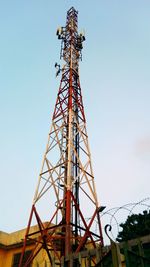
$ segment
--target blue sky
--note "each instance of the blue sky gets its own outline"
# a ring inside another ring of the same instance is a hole
[[[0,153],[1,171],[0,204],[1,215],[0,230],[13,231],[26,226],[43,154],[44,152],[59,83],[59,78],[55,79],[55,71],[54,64],[59,61],[60,43],[57,39],[55,34],[58,26],[65,26],[66,12],[73,5],[79,12],[79,29],[84,29],[86,36],[83,52],[83,60],[80,65],[80,77],[84,103],[96,185],[98,197],[101,203],[109,208],[122,205],[130,202],[134,202],[149,196],[150,178],[150,74],[150,31],[150,2],[145,0],[128,0],[124,1],[116,0],[93,0],[71,1],[63,0],[46,0],[42,1],[38,0],[14,1],[7,0],[0,2],[0,112],[1,129],[0,134]]]

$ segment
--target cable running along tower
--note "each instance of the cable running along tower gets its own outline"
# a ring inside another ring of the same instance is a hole
[[[57,74],[62,72],[62,75],[58,92],[46,149],[44,156],[31,211],[24,241],[24,245],[19,265],[19,267],[23,267],[30,266],[34,259],[41,250],[45,248],[51,267],[56,265],[69,267],[74,266],[80,266],[82,260],[82,253],[92,249],[94,250],[103,245],[102,235],[100,221],[100,208],[98,204],[91,161],[91,156],[90,152],[86,127],[86,122],[79,78],[79,62],[82,56],[82,44],[85,39],[84,35],[78,33],[78,12],[72,7],[67,13],[66,27],[62,27],[57,30],[57,35],[61,42],[61,56],[65,63],[61,70],[60,65],[54,64],[58,69]],[[28,241],[35,244],[31,254],[24,263],[24,255]],[[33,223],[38,225],[38,229],[35,233],[30,229]],[[91,256],[91,266],[95,266],[97,262],[95,256]]]

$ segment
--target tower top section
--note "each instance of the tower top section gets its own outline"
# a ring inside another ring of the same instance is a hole
[[[78,72],[79,60],[82,59],[82,50],[83,46],[82,44],[85,39],[84,33],[78,33],[78,11],[75,10],[74,7],[72,7],[68,10],[67,14],[66,25],[67,26],[58,28],[56,33],[58,37],[58,39],[61,39],[61,47],[60,58],[63,58],[66,63],[64,67],[67,69],[69,68],[73,69]]]

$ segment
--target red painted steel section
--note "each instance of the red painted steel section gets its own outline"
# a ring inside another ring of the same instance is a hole
[[[69,189],[66,193],[66,229],[65,244],[65,256],[68,256],[70,254],[71,250],[71,224],[70,226],[71,218],[71,192]]]
[[[33,204],[31,211],[28,224],[27,227],[25,236],[24,243],[23,247],[22,252],[19,263],[19,267],[22,267],[22,263],[24,254],[25,252],[27,239],[27,235],[28,235],[31,223],[34,210],[34,206]]]
[[[80,84],[78,75],[73,69],[69,69],[62,74],[61,85],[60,83],[59,91],[57,96],[56,103],[53,115],[53,121],[54,121],[59,118],[63,118],[67,115],[68,111],[71,107],[72,110],[73,106],[73,99],[75,99],[79,110],[79,116],[80,116],[82,121],[85,122],[86,122],[85,118],[83,102],[82,97]],[[76,80],[78,88],[78,94],[74,89],[74,85],[73,87],[72,83],[75,79]]]
[[[102,231],[102,227],[100,218],[100,214],[98,210],[97,212],[98,224],[100,236],[101,244],[102,248],[104,245],[104,243]]]
[[[81,249],[82,247],[83,249],[84,244],[85,244],[88,237],[91,237],[92,243],[95,249],[96,247],[96,245],[91,234],[90,233],[90,228],[93,222],[97,212],[95,210],[95,212],[92,217],[90,221],[90,222],[86,228],[86,231],[80,242],[78,247],[76,251],[77,254]]]
[[[77,210],[78,210],[82,221],[86,229],[86,236],[90,237],[94,248],[96,247],[95,243],[91,234],[89,230],[90,229],[86,222],[82,213],[79,207],[79,206],[76,201],[72,193],[72,199],[75,205]],[[94,219],[96,215],[96,211],[95,211],[92,217],[91,221],[93,222]],[[82,237],[81,239],[81,243],[82,241],[84,237]],[[81,248],[77,249],[80,250],[80,249]],[[76,251],[77,253],[77,250]]]

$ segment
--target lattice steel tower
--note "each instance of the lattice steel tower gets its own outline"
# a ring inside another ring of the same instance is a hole
[[[86,126],[86,122],[79,78],[79,61],[81,58],[82,44],[85,39],[84,35],[78,33],[78,12],[72,7],[67,13],[66,27],[62,27],[57,30],[57,35],[61,42],[61,57],[66,62],[61,69],[59,64],[54,64],[58,68],[57,73],[62,73],[61,80],[54,111],[46,148],[35,194],[25,237],[22,255],[19,266],[29,266],[41,249],[45,249],[51,265],[70,266],[80,266],[82,256],[82,252],[102,246],[103,244],[99,213],[101,208],[99,206],[96,193],[87,133]],[[23,264],[23,257],[28,240],[35,243],[35,247],[27,261]],[[30,230],[33,223],[38,225],[38,230],[34,232]],[[96,265],[96,260],[94,255],[92,260],[92,266]],[[97,226],[97,231],[94,230]]]

